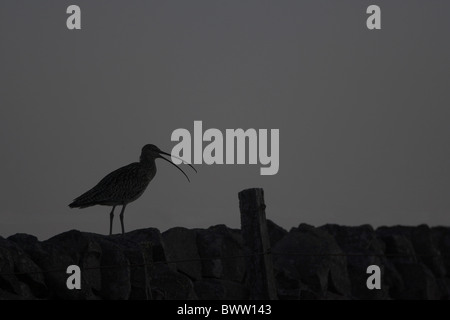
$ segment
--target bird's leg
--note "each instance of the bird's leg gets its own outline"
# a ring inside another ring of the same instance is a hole
[[[109,235],[112,235],[112,228],[113,224],[114,212],[116,206],[113,206],[113,207],[110,213],[110,230]]]
[[[124,213],[126,206],[126,204],[124,204],[121,211],[120,216],[121,226],[122,230],[122,234],[124,234],[125,233],[124,228],[124,220],[123,222],[124,217]]]

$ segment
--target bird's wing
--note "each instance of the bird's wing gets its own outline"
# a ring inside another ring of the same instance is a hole
[[[124,190],[131,190],[128,188],[138,176],[139,172],[139,163],[136,162],[120,168],[110,173],[106,176],[96,185],[94,187],[77,198],[74,201],[70,206],[73,207],[84,207],[99,204],[113,200],[121,199],[124,195]]]

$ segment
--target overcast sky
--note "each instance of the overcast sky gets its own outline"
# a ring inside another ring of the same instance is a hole
[[[169,137],[176,128],[186,128],[192,132],[194,120],[202,120],[204,129],[264,128],[280,130],[280,170],[276,176],[260,176],[259,165],[197,165],[197,175],[186,169],[191,178],[191,184],[174,168],[164,161],[157,161],[158,173],[142,197],[127,207],[125,222],[127,230],[154,226],[163,231],[174,226],[205,227],[217,224],[239,227],[238,191],[250,187],[264,187],[268,218],[288,229],[303,222],[315,225],[330,223],[353,225],[369,223],[375,225],[450,225],[450,82],[449,1],[267,1],[261,0],[231,1],[0,1],[0,235],[5,237],[15,233],[31,233],[43,239],[71,229],[107,234],[109,227],[109,208],[97,206],[81,210],[67,208],[71,200],[93,186],[110,171],[138,160],[143,144],[152,143],[169,152],[175,144]],[[370,31],[366,28],[366,7],[376,2],[382,9],[382,30]],[[82,13],[82,31],[69,31],[66,27],[66,7],[78,3]],[[120,232],[118,218],[113,231]]]

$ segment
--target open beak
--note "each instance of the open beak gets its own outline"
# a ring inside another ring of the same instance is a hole
[[[184,163],[188,165],[197,173],[197,171],[193,166],[182,159],[178,157],[172,155],[168,153],[161,151],[160,152],[160,158],[161,158],[175,166],[175,167],[183,173],[190,183],[190,179],[189,178],[184,171],[170,160],[162,156],[163,154],[168,156],[173,157],[180,160]]]

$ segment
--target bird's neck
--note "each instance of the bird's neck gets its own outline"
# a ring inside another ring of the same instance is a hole
[[[140,165],[141,163],[142,167],[146,168],[151,169],[155,167],[155,159],[149,159],[141,158],[140,161]]]

